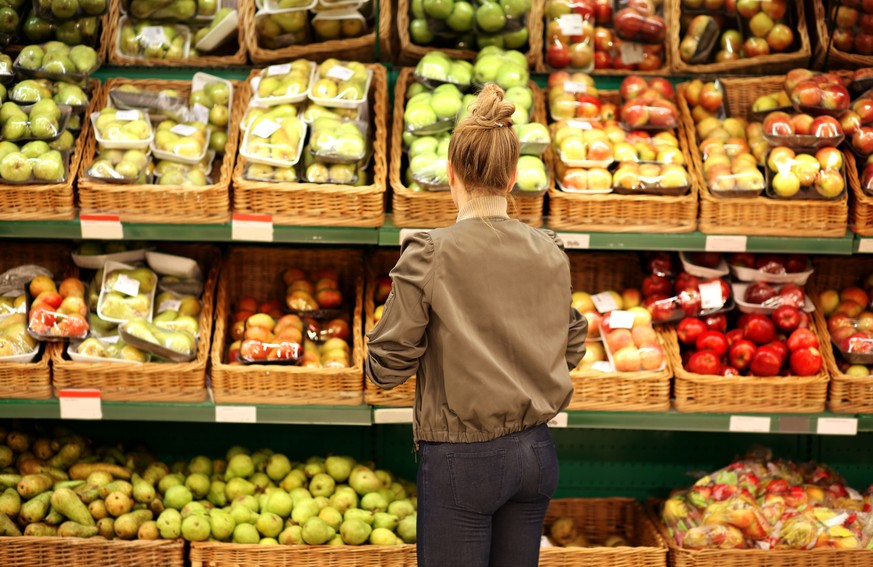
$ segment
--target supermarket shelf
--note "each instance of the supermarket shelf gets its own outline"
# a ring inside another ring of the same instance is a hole
[[[163,403],[109,402],[105,401],[100,404],[103,421],[157,421],[180,422],[217,422],[295,424],[371,425],[371,412],[369,406],[282,406],[276,405],[240,406],[217,405],[209,401],[197,403]],[[0,400],[0,418],[61,419],[61,404],[57,399],[41,400],[7,400]]]

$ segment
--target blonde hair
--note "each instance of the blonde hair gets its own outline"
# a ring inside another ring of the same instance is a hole
[[[456,176],[463,182],[468,192],[474,195],[506,195],[511,181],[515,173],[519,156],[519,143],[517,135],[513,129],[512,115],[515,111],[514,104],[504,100],[504,90],[492,83],[485,86],[479,94],[470,115],[461,120],[451,136],[448,157]]]

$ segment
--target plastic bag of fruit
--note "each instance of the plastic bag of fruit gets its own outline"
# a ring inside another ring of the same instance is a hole
[[[595,4],[593,0],[548,0],[546,7],[546,63],[553,69],[569,68],[580,71],[590,72],[594,66],[594,38]]]

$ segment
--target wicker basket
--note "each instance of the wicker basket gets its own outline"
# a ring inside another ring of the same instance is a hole
[[[590,565],[616,567],[652,567],[667,566],[667,546],[638,501],[628,498],[552,499],[545,520],[546,533],[558,517],[571,517],[576,526],[595,547],[561,547],[541,548],[539,567],[566,567],[582,565]],[[602,546],[608,537],[616,535],[622,537],[628,542],[628,546],[614,547]]]
[[[817,257],[814,261],[815,271],[807,288],[816,305],[816,309],[813,316],[821,333],[822,343],[822,354],[830,376],[830,386],[828,408],[835,413],[873,413],[873,378],[851,376],[844,373],[837,362],[839,355],[829,339],[826,319],[818,302],[820,292],[829,289],[840,289],[863,282],[866,277],[873,273],[873,257],[865,256],[857,256],[850,259],[835,257]]]
[[[364,334],[369,333],[375,325],[374,320],[374,313],[376,306],[374,298],[377,280],[380,275],[387,275],[397,262],[400,255],[400,250],[383,250],[375,250],[366,259],[365,275],[366,281],[364,300]],[[364,403],[374,406],[405,407],[412,407],[414,403],[416,386],[416,376],[411,377],[402,384],[389,390],[383,389],[364,376]],[[368,351],[368,342],[365,335],[364,342],[364,355],[366,358]]]
[[[292,249],[235,247],[226,258],[218,288],[216,307],[216,319],[211,358],[211,378],[215,403],[245,403],[299,405],[360,405],[363,400],[362,298],[363,294],[362,255],[360,251],[344,249]],[[282,270],[297,267],[307,270],[330,266],[338,270],[344,297],[349,301],[354,298],[353,320],[351,326],[353,340],[351,367],[344,369],[316,369],[287,365],[252,364],[248,365],[226,363],[225,351],[228,345],[232,302],[245,295],[252,295],[262,300],[284,297],[285,289],[281,279]]]
[[[42,351],[29,363],[0,362],[0,399],[46,399],[52,396],[49,361],[51,356],[51,344],[42,344]],[[38,243],[19,242],[6,245],[0,261],[0,273],[20,265],[31,264],[39,265],[51,270],[56,279],[77,275],[76,267],[72,262],[70,254],[73,249],[68,245],[49,243]]]
[[[215,292],[219,273],[221,254],[216,246],[198,244],[161,245],[160,251],[179,255],[195,259],[207,275],[202,296],[202,309],[199,319],[201,332],[195,360],[185,363],[154,363],[136,364],[113,362],[77,362],[70,360],[66,353],[66,343],[53,344],[52,359],[52,382],[55,392],[67,388],[98,388],[101,392],[101,399],[113,401],[157,402],[193,402],[202,401],[207,397],[206,382],[206,368],[209,355],[209,342],[212,332]]]
[[[828,7],[824,5],[826,0],[811,0],[812,8],[812,19],[815,23],[816,36],[813,42],[815,46],[814,59],[816,68],[839,69],[853,69],[864,68],[873,66],[873,56],[846,52],[838,49],[832,45],[829,24],[832,13],[828,13]],[[836,7],[838,3],[828,2]]]
[[[322,545],[274,546],[250,545],[204,542],[191,543],[190,556],[191,567],[255,567],[259,566],[286,567],[413,567],[417,565],[415,545],[386,546],[365,545],[361,546],[336,546]]]
[[[0,565],[7,567],[31,567],[67,565],[72,566],[95,566],[122,565],[126,567],[183,567],[185,545],[183,540],[127,541],[116,540],[112,541],[97,538],[41,537],[20,536],[18,537],[4,537],[0,546]]]
[[[393,191],[392,206],[393,222],[395,226],[413,228],[430,228],[451,226],[457,220],[457,210],[449,191],[410,191],[405,185],[402,171],[406,164],[404,157],[402,137],[404,122],[404,104],[395,102],[390,149],[391,153],[389,179]],[[517,195],[510,199],[509,215],[532,226],[539,227],[543,224],[544,195]],[[545,96],[542,90],[532,82],[528,84],[534,93],[534,107],[532,115],[532,121],[546,124]],[[395,101],[405,101],[406,90],[413,79],[413,68],[402,68],[398,77],[395,92]],[[548,171],[552,171],[551,150],[548,150],[544,159]]]
[[[280,183],[253,181],[243,178],[248,163],[242,156],[238,161],[233,175],[234,197],[234,212],[271,214],[276,225],[381,227],[384,223],[385,211],[384,198],[387,182],[388,95],[386,70],[381,64],[367,65],[373,72],[369,97],[372,102],[375,133],[373,138],[372,181],[371,185],[359,186],[307,183]],[[251,96],[250,80],[259,72],[254,70],[242,90],[241,103],[245,108]]]
[[[415,66],[420,59],[427,53],[437,49],[452,58],[471,60],[475,59],[477,51],[426,46],[422,46],[412,43],[409,31],[410,20],[409,16],[410,8],[410,0],[398,0],[396,16],[397,26],[397,33],[399,37],[400,51],[398,57],[398,65]],[[528,15],[528,27],[529,33],[528,50],[525,52],[530,66],[536,66],[537,57],[541,56],[544,32],[543,21],[544,0],[536,0],[531,3],[531,9]]]
[[[375,29],[361,37],[326,41],[301,45],[293,45],[277,49],[269,49],[259,45],[256,31],[255,19],[256,9],[254,0],[239,0],[240,30],[246,30],[244,41],[251,61],[256,65],[278,63],[300,58],[304,58],[320,62],[330,58],[368,62],[373,62],[375,59],[377,36]],[[381,20],[377,25],[382,26]]]
[[[681,196],[599,194],[590,195],[563,192],[558,188],[556,179],[552,178],[549,193],[549,227],[558,230],[606,232],[686,233],[694,231],[697,225],[698,182],[691,171],[691,152],[684,130],[685,126],[680,119],[676,133],[692,181],[689,193]],[[618,93],[614,91],[600,91],[601,99],[618,103]]]
[[[67,220],[75,218],[74,191],[74,181],[84,154],[86,135],[79,135],[70,158],[68,178],[64,183],[24,185],[8,185],[0,183],[0,221],[24,221]],[[95,107],[96,97],[100,84],[98,80],[90,79],[93,94],[89,107],[83,118],[82,134],[87,133],[90,122],[87,118]]]
[[[833,200],[785,200],[773,199],[762,196],[749,198],[721,198],[712,194],[708,188],[703,175],[703,164],[699,149],[691,152],[691,172],[700,187],[700,210],[699,231],[709,234],[727,234],[820,237],[845,237],[848,219],[848,200],[846,196]],[[779,75],[744,79],[733,78],[720,80],[724,86],[726,109],[729,116],[745,117],[757,97],[780,90],[784,79]],[[680,114],[689,147],[697,148],[699,144],[690,110],[684,97],[685,84],[680,84],[677,89]]]
[[[222,159],[216,158],[211,174],[214,184],[201,187],[162,186],[133,184],[125,185],[104,183],[84,178],[96,152],[97,142],[89,124],[82,134],[86,138],[84,154],[79,174],[78,189],[80,206],[83,213],[116,213],[123,222],[186,224],[205,224],[226,223],[230,218],[230,203],[229,188],[239,137],[239,123],[245,111],[245,105],[239,96],[235,96],[228,126],[227,146]],[[103,108],[107,103],[110,90],[123,84],[156,90],[173,88],[187,99],[191,86],[191,81],[148,79],[135,79],[113,78],[106,82],[97,97],[96,109]],[[238,93],[243,83],[233,81],[234,90]]]
[[[396,3],[391,0],[377,0],[379,12],[379,22],[378,33],[380,48],[379,61],[388,63],[393,62],[399,50],[397,31],[395,25]]]
[[[682,61],[679,49],[682,38],[680,26],[682,0],[667,0],[666,5],[668,34],[667,45],[671,52],[670,58],[674,74],[693,75],[772,75],[786,72],[796,68],[808,66],[812,54],[804,11],[804,1],[789,2],[789,10],[792,6],[796,8],[794,26],[795,40],[799,45],[798,50],[786,53],[778,53],[717,63],[689,64]]]
[[[585,370],[576,369],[570,372],[574,391],[568,410],[606,411],[667,411],[670,407],[670,392],[672,372],[671,363],[667,361],[664,369],[657,371],[648,371],[629,373],[606,373],[591,369]],[[594,294],[609,289],[619,291],[629,288],[638,288],[644,276],[640,269],[639,260],[635,253],[580,253],[570,252],[569,256],[571,269],[571,281],[573,289]]]
[[[873,196],[862,190],[861,183],[861,175],[857,158],[851,151],[845,151],[844,156],[850,195],[849,225],[852,231],[861,236],[873,236]]]
[[[746,413],[811,413],[824,411],[827,394],[828,376],[825,367],[816,375],[807,377],[791,376],[762,377],[750,376],[734,376],[730,377],[697,374],[686,371],[683,366],[677,334],[673,326],[663,326],[659,330],[674,372],[674,406],[679,412]],[[813,324],[810,328],[818,335],[820,348],[823,341],[821,334]]]
[[[101,38],[103,44],[108,46],[108,62],[113,65],[124,66],[133,66],[153,68],[170,67],[195,67],[206,68],[239,67],[247,65],[246,44],[244,39],[248,34],[243,33],[244,28],[242,24],[238,26],[236,42],[229,42],[220,48],[217,54],[205,54],[195,57],[175,59],[140,58],[127,57],[119,52],[119,30],[121,17],[120,0],[111,0],[109,12],[104,20],[105,30]]]

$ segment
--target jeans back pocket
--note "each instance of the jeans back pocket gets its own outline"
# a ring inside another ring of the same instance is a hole
[[[502,495],[506,464],[506,450],[501,449],[492,451],[476,452],[463,452],[457,451],[446,454],[450,474],[453,494],[455,505],[460,508],[482,513],[492,513],[502,505]]]
[[[556,451],[553,440],[548,440],[536,442],[531,444],[532,450],[536,457],[539,467],[539,476],[537,484],[537,492],[541,495],[547,498],[551,498],[556,490],[558,485],[559,475],[558,463]]]

